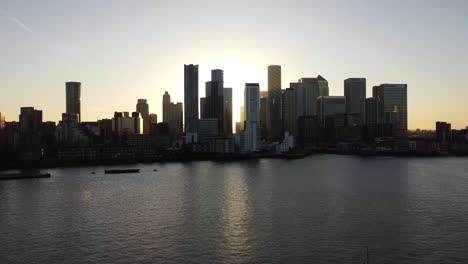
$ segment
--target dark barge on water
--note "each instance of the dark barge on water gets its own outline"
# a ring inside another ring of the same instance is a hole
[[[105,174],[117,174],[134,173],[139,173],[140,171],[140,169],[117,169],[113,170],[105,170]]]
[[[0,180],[12,180],[27,179],[31,179],[50,178],[51,177],[50,173],[43,173],[37,174],[25,173],[27,174],[21,173],[14,173],[12,174],[8,174],[0,175]]]

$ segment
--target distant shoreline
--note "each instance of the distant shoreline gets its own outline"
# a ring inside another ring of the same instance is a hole
[[[141,163],[162,163],[183,162],[206,161],[236,161],[247,160],[270,159],[282,159],[287,160],[302,159],[308,156],[325,154],[362,157],[366,158],[379,157],[412,158],[438,158],[461,157],[468,157],[468,154],[463,153],[457,154],[449,154],[445,155],[432,153],[394,153],[390,152],[386,153],[345,153],[333,150],[322,150],[318,151],[312,151],[283,154],[260,153],[252,154],[207,154],[187,155],[185,156],[179,155],[150,159],[127,159],[111,160],[101,161],[103,160],[93,161],[89,160],[85,161],[73,161],[61,162],[54,159],[35,161],[14,161],[0,162],[0,171],[15,170],[26,170],[47,169],[67,167],[118,165],[129,165]]]

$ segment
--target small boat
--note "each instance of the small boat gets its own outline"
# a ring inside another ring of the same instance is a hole
[[[118,169],[114,170],[105,170],[105,174],[117,174],[134,173],[139,173],[140,171],[140,169]]]
[[[157,169],[153,169],[154,172],[158,170]]]
[[[0,175],[0,180],[7,180],[26,179],[34,179],[45,178],[49,178],[51,177],[50,173],[32,174],[28,174],[16,173],[14,174],[10,174]]]
[[[94,170],[92,173],[91,171],[91,174],[95,174]]]

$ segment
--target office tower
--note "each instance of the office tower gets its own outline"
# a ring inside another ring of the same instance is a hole
[[[200,118],[204,119],[207,118],[206,115],[206,99],[205,97],[201,97],[200,100]]]
[[[71,114],[78,114],[79,116],[79,122],[81,122],[81,83],[79,82],[67,82],[66,85],[66,113]]]
[[[166,91],[164,95],[163,96],[163,123],[169,124],[170,116],[170,110],[171,98],[167,91]]]
[[[344,95],[346,98],[346,113],[349,115],[359,115],[361,110],[361,101],[366,98],[366,78],[350,78],[345,80],[344,81]]]
[[[184,65],[184,102],[185,106],[184,110],[185,118],[185,132],[193,132],[193,129],[190,123],[194,120],[198,120],[199,116],[198,111],[199,111],[198,102],[199,99],[198,94],[198,65],[189,64],[191,65]]]
[[[0,111],[0,129],[4,129],[5,125],[5,117]]]
[[[392,119],[393,125],[398,131],[398,136],[406,136],[408,127],[407,108],[407,84],[382,84],[379,86],[373,86],[373,97],[377,99],[381,102],[381,108],[379,113],[383,118]],[[396,123],[394,121],[396,115]]]
[[[277,65],[269,65],[268,68],[268,115],[269,117],[267,121],[267,132],[269,140],[277,140],[282,138],[281,104],[282,95],[281,86],[281,66]]]
[[[260,114],[260,88],[258,83],[246,83],[245,87],[244,96],[245,118],[245,124],[243,148],[243,152],[253,152],[259,150],[260,134],[259,124]]]
[[[182,136],[183,130],[183,103],[179,102],[177,103],[171,103],[170,106],[170,113],[169,128],[172,139],[178,139]],[[193,120],[190,122],[195,122],[198,120]]]
[[[215,69],[211,71],[211,81],[214,82],[218,82],[222,83],[221,86],[224,87],[224,74],[223,70],[219,69]]]
[[[318,96],[320,96],[318,78],[301,78],[297,84],[289,88],[294,88],[296,91],[297,117],[304,116],[316,115],[316,101]]]
[[[292,88],[287,88],[287,89],[283,91],[283,96],[282,100],[283,104],[282,108],[283,114],[283,130],[295,136],[297,135],[297,99],[296,90]]]
[[[346,113],[346,98],[343,96],[321,96],[317,98],[317,113],[319,120],[322,125],[325,125],[326,118],[329,116],[334,115],[345,115]]]
[[[319,75],[317,78],[318,85],[319,89],[320,96],[329,96],[329,90],[328,81],[326,79]]]
[[[381,123],[379,112],[380,107],[379,105],[380,103],[378,99],[374,98],[367,98],[361,100],[360,114],[361,124],[367,126],[372,125],[376,125]]]
[[[211,81],[206,83],[206,101],[205,112],[206,118],[213,119],[213,118],[218,119],[220,132],[224,135],[224,108],[223,83],[218,81]],[[218,78],[220,76],[214,76]]]
[[[437,141],[446,143],[447,142],[451,142],[452,138],[452,134],[451,123],[443,122],[438,121],[437,123],[436,121],[436,139]]]
[[[266,138],[267,136],[267,127],[268,107],[268,92],[266,91],[260,91],[260,125],[262,132],[262,138]]]
[[[116,133],[119,137],[142,133],[143,121],[140,115],[140,113],[136,112],[128,113],[130,112],[115,112],[112,121],[112,131]]]
[[[34,107],[21,107],[21,110],[19,118],[20,126],[20,132],[23,134],[32,134],[37,133],[41,130],[42,124],[42,111],[40,110],[35,110]]]
[[[143,120],[143,132],[144,134],[148,134],[150,133],[150,129],[149,110],[149,106],[146,99],[138,99],[137,102],[136,108],[136,112],[138,112],[140,113]]]
[[[224,133],[227,135],[232,135],[232,88],[224,88],[223,94],[224,106]]]

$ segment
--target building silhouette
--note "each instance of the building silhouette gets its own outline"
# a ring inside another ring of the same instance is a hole
[[[346,98],[346,114],[351,115],[355,114],[359,115],[361,111],[361,100],[364,100],[366,97],[366,78],[349,78],[344,81],[344,95]]]
[[[246,83],[245,87],[244,96],[245,118],[245,128],[243,132],[241,132],[241,144],[240,144],[242,152],[254,152],[260,150],[260,146],[261,134],[259,120],[260,122],[260,88],[258,83]]]
[[[115,112],[112,120],[112,124],[113,132],[119,137],[126,137],[130,135],[137,134],[142,134],[143,121],[139,112],[132,112],[131,114],[128,112]]]
[[[442,143],[451,142],[452,140],[452,132],[451,123],[443,122],[438,121],[437,123],[436,121],[436,140],[439,142],[444,142]]]
[[[292,88],[288,88],[283,91],[282,98],[283,105],[282,106],[283,124],[283,128],[285,132],[289,132],[291,134],[295,136],[297,135],[297,100],[296,89]]]
[[[336,115],[343,115],[343,117],[346,113],[346,97],[342,96],[321,96],[317,98],[317,114],[322,125],[323,126],[325,126],[326,122],[326,118],[329,116]]]
[[[169,93],[168,94],[167,90],[163,96],[163,104],[162,102],[163,110],[163,123],[169,124],[170,120],[170,115],[171,99]]]
[[[224,90],[223,71],[218,69],[211,71],[212,80],[206,83],[206,89],[205,96],[206,94],[205,110],[205,117],[211,119],[217,119],[219,123],[218,127],[219,127],[221,134],[224,134],[224,129],[225,125],[224,120]]]
[[[79,82],[67,82],[66,85],[66,113],[69,114],[78,114],[78,119],[80,123],[82,118],[81,113],[81,83]]]
[[[150,129],[149,110],[149,106],[146,99],[138,99],[137,102],[136,108],[136,112],[139,112],[141,115],[143,122],[143,133],[146,134],[150,134]]]
[[[233,92],[232,88],[224,88],[223,94],[224,106],[224,131],[226,135],[232,135],[232,121],[233,123],[232,116],[232,92]]]
[[[163,123],[167,124],[169,128],[169,133],[172,140],[177,140],[182,136],[183,132],[183,103],[180,102],[176,103],[171,102],[171,98],[167,90],[163,96]],[[193,129],[195,129],[196,123],[198,119],[193,119],[189,122],[192,122]]]
[[[407,84],[382,84],[379,86],[373,86],[373,97],[377,99],[381,102],[380,107],[379,114],[384,121],[385,119],[385,123],[391,123],[396,131],[397,135],[402,136],[406,136],[408,127],[408,123],[407,98]]]
[[[268,107],[268,91],[260,91],[260,126],[262,134],[262,138],[267,138],[267,127]]]
[[[269,140],[276,140],[281,139],[282,135],[281,106],[282,93],[281,88],[281,66],[277,65],[269,65],[268,68],[268,109],[267,132]]]
[[[198,69],[198,65],[189,64],[191,65],[184,65],[184,102],[185,106],[184,110],[185,118],[185,132],[193,132],[193,129],[190,123],[199,118],[199,109],[198,102],[199,98],[198,93],[199,87],[198,85],[199,81]]]

